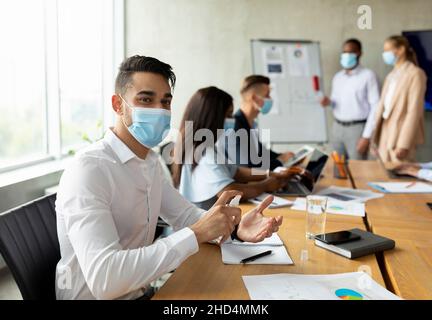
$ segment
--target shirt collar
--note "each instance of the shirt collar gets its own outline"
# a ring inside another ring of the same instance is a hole
[[[234,118],[238,119],[242,124],[244,129],[248,129],[247,130],[251,129],[248,121],[245,114],[244,113],[241,109],[237,109],[239,110],[234,114]]]
[[[137,157],[133,151],[129,149],[129,147],[122,141],[117,136],[112,130],[112,128],[109,128],[106,132],[104,136],[104,141],[109,145],[120,160],[123,164],[132,159]]]
[[[344,72],[345,74],[350,76],[355,75],[359,73],[361,71],[362,67],[359,63],[354,69],[350,70],[349,69],[349,74],[348,71],[344,70]]]

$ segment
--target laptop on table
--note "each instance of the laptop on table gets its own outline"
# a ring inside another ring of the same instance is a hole
[[[276,192],[277,195],[286,196],[304,196],[312,194],[321,176],[321,174],[328,160],[328,155],[316,149],[315,148],[311,154],[308,157],[305,162],[305,169],[311,173],[312,177],[312,182],[310,179],[303,177],[299,179],[290,180],[287,185],[282,189]]]

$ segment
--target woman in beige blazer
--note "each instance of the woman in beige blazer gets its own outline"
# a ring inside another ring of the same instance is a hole
[[[420,144],[424,143],[424,106],[426,86],[426,76],[424,71],[417,66],[416,54],[405,37],[401,36],[392,36],[385,41],[384,47],[383,58],[385,63],[394,66],[392,71],[388,75],[385,80],[382,91],[376,114],[376,127],[374,137],[374,142],[380,157],[385,162],[392,162],[399,163],[415,160],[416,146]]]

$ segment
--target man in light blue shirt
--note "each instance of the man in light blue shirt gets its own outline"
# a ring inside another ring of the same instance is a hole
[[[427,162],[429,163],[419,163],[403,164],[396,168],[395,171],[399,174],[404,174],[412,176],[421,179],[432,182],[432,162]]]

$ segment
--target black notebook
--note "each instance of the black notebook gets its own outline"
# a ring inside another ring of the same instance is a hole
[[[323,248],[345,257],[350,259],[354,259],[363,256],[386,250],[393,249],[395,246],[395,241],[391,239],[380,236],[363,230],[355,228],[350,230],[349,231],[360,236],[360,239],[351,242],[343,243],[336,245],[330,245],[319,240],[315,239],[315,245]]]

